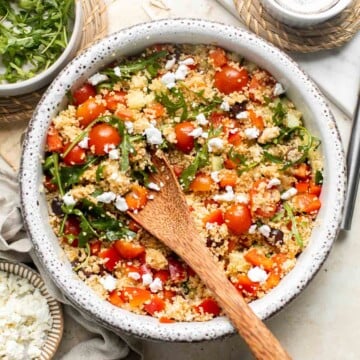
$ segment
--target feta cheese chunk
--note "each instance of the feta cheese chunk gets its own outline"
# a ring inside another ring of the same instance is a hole
[[[232,187],[230,186],[226,186],[225,191],[226,189],[226,192],[222,194],[217,194],[213,196],[213,199],[216,201],[220,201],[229,202],[234,201],[235,197],[235,195]]]
[[[104,288],[108,291],[112,291],[116,289],[116,285],[117,281],[112,275],[109,274],[104,277],[101,277],[99,280],[99,281]]]
[[[113,149],[111,150],[110,150],[108,154],[109,154],[109,159],[116,160],[120,158],[120,156],[119,149]]]
[[[175,74],[171,72],[166,72],[161,78],[161,82],[168,88],[170,89],[176,86],[175,81],[176,81]]]
[[[163,141],[162,135],[160,130],[153,126],[151,126],[145,130],[145,134],[148,144],[153,145],[160,145]]]
[[[113,70],[115,75],[118,77],[121,77],[122,75],[121,70],[119,66],[116,66]]]
[[[185,80],[186,77],[188,73],[189,69],[186,65],[182,64],[180,64],[176,71],[174,75],[176,80]]]
[[[219,183],[220,182],[219,171],[214,171],[210,173],[210,176],[212,180],[216,183]]]
[[[264,236],[267,238],[269,238],[270,237],[271,229],[268,225],[265,224],[259,227],[259,232]]]
[[[239,112],[236,116],[236,119],[241,119],[239,120],[247,119],[248,117],[248,111],[241,111],[243,112]]]
[[[97,196],[96,195],[96,199],[99,203],[100,202],[108,204],[110,203],[116,199],[116,194],[110,191],[111,192],[105,192]]]
[[[134,280],[138,280],[142,277],[141,276],[138,272],[129,272],[128,275],[128,277]]]
[[[220,106],[220,109],[224,111],[228,111],[230,110],[230,106],[228,102],[227,101],[223,101]]]
[[[153,182],[151,182],[146,186],[150,189],[156,191],[160,191],[160,186],[157,184]]]
[[[272,188],[280,185],[281,183],[281,181],[277,178],[274,178],[270,179],[266,187],[267,189],[271,189]]]
[[[68,206],[72,206],[76,204],[76,201],[70,192],[66,192],[68,193],[64,194],[63,198],[62,198],[65,205]]]
[[[193,137],[196,138],[200,137],[202,135],[203,131],[201,127],[197,127],[199,128],[196,128],[190,132],[189,133],[188,135]]]
[[[268,275],[265,270],[257,266],[250,269],[247,274],[248,278],[253,282],[257,282],[261,283],[266,281],[268,277]]]
[[[193,58],[189,57],[190,58],[186,58],[185,60],[179,62],[179,64],[188,65],[193,65],[195,64],[195,60]]]
[[[292,197],[297,194],[297,189],[293,187],[290,188],[281,194],[281,199],[284,200],[288,200]]]
[[[116,196],[115,207],[120,211],[124,212],[128,210],[128,206],[124,197],[118,196]]]
[[[132,135],[134,127],[133,122],[129,121],[125,121],[124,123],[125,127],[130,135],[131,133]]]
[[[173,58],[167,61],[165,65],[165,70],[171,70],[175,64],[176,63],[176,59],[174,56]]]
[[[224,145],[224,143],[222,139],[218,138],[213,138],[208,141],[208,148],[209,152],[218,152],[222,150]]]
[[[207,125],[208,123],[208,121],[203,113],[201,113],[196,116],[196,121],[197,121],[199,125]]]
[[[252,224],[249,229],[248,232],[250,234],[255,234],[257,227],[257,225],[256,224]]]
[[[273,94],[274,96],[278,96],[286,92],[285,91],[285,90],[281,83],[276,83],[273,90]]]
[[[250,128],[246,128],[244,132],[246,137],[250,140],[255,139],[259,137],[260,133],[259,129],[255,128],[257,127],[252,127]]]
[[[148,273],[147,273],[143,275],[142,276],[142,281],[144,286],[150,285],[152,283],[153,279],[152,275]]]
[[[97,73],[96,73],[88,79],[88,81],[91,85],[95,86],[104,81],[108,80],[108,76],[103,74]]]
[[[235,198],[235,202],[244,204],[248,204],[249,200],[249,198],[247,194],[241,193],[240,194],[236,194]]]
[[[155,293],[162,290],[163,288],[163,286],[162,282],[159,278],[155,278],[151,283],[149,286],[151,292]]]
[[[86,135],[78,144],[79,147],[83,149],[88,149],[88,145],[89,139]]]

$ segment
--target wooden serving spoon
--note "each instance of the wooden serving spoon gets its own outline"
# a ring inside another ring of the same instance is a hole
[[[128,215],[150,233],[160,240],[179,255],[198,275],[215,296],[221,307],[246,342],[257,359],[265,360],[278,360],[291,359],[279,342],[260,319],[256,316],[240,294],[230,282],[210,251],[202,240],[189,211],[185,197],[172,169],[165,157],[153,156],[153,162],[158,171],[153,176],[153,181],[162,185],[161,190],[152,200],[147,202],[146,206],[137,213],[128,211]]]

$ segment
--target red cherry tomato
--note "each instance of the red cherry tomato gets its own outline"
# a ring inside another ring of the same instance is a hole
[[[63,159],[64,163],[69,166],[78,165],[85,163],[86,159],[86,153],[84,149],[77,145],[75,145],[71,150]],[[64,148],[64,152],[66,152],[67,148],[71,145],[70,144],[66,144]]]
[[[106,104],[107,109],[113,111],[113,112],[117,110],[118,104],[121,104],[126,105],[126,98],[127,92],[123,91],[111,91],[104,97]]]
[[[100,99],[94,98],[91,97],[77,107],[76,116],[79,120],[82,127],[86,127],[88,125],[94,120],[100,116],[106,109],[106,107]]]
[[[112,126],[105,123],[101,123],[94,126],[91,130],[89,134],[89,147],[94,154],[99,155],[104,155],[109,152],[110,148],[115,148],[121,143],[121,138],[117,130]]]
[[[71,235],[75,238],[71,241],[67,239],[66,240],[69,244],[75,247],[79,246],[78,245],[78,241],[77,237],[80,233],[81,232],[79,220],[74,216],[70,215],[67,219],[64,226],[64,234],[67,235]]]
[[[240,235],[246,233],[249,229],[251,225],[251,214],[247,206],[242,204],[234,204],[227,209],[224,215],[224,219],[227,226],[230,231],[235,235]]]
[[[249,79],[247,70],[243,68],[239,70],[231,66],[226,65],[220,71],[216,72],[214,80],[215,87],[221,92],[225,94],[229,94],[236,91],[241,91],[248,83]]]
[[[221,310],[221,309],[215,300],[211,298],[207,298],[201,302],[197,307],[196,305],[196,310],[200,313],[202,313],[200,312],[212,314],[213,316],[217,316],[220,314]]]
[[[207,192],[211,190],[211,187],[213,183],[213,181],[210,176],[211,175],[200,173],[198,173],[195,178],[191,183],[189,188],[190,188],[191,191],[196,192]]]
[[[176,125],[175,127],[175,131],[177,143],[175,145],[177,149],[187,154],[191,152],[194,147],[194,137],[188,134],[191,133],[195,128],[195,126],[190,122],[183,122],[181,123]]]
[[[79,88],[74,91],[72,95],[74,105],[79,105],[83,103],[91,97],[95,97],[96,95],[96,88],[92,85],[88,83],[86,83]]]

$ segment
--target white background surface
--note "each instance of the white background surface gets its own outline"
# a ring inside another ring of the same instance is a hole
[[[359,198],[353,224],[353,230],[349,233],[341,233],[328,259],[316,277],[297,299],[296,299],[279,314],[268,321],[267,324],[295,359],[340,360],[360,360],[360,245]],[[121,28],[154,18],[169,17],[200,17],[239,26],[239,21],[214,0],[167,0],[171,11],[149,7],[147,0],[109,0],[109,32],[113,32]],[[353,57],[343,57],[344,51],[340,50],[330,57],[328,51],[315,55],[300,56],[303,66],[313,71],[317,79],[331,80],[326,90],[334,96],[347,101],[341,103],[351,112],[354,106],[354,86],[359,83],[360,46],[351,45],[347,46],[352,49]],[[227,339],[197,344],[143,343],[146,360],[233,360],[237,359],[246,360],[252,358],[238,335]],[[89,336],[70,320],[66,318],[64,337],[56,357],[57,359],[76,343]],[[351,122],[334,107],[334,113],[345,144],[347,145]],[[340,70],[335,63],[336,55],[344,65]],[[317,64],[318,72],[312,64]],[[0,158],[0,167],[4,165]]]

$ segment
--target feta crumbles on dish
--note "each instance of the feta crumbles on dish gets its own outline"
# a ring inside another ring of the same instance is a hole
[[[123,309],[160,318],[160,322],[185,321],[206,321],[221,314],[221,309],[195,272],[175,254],[131,219],[127,212],[138,212],[158,195],[164,185],[153,180],[153,174],[158,170],[151,160],[154,155],[161,154],[167,157],[184,192],[189,208],[201,237],[234,286],[248,302],[260,298],[277,285],[296,263],[296,259],[306,246],[321,206],[322,162],[318,149],[320,142],[304,126],[301,114],[286,96],[285,88],[266,71],[236,55],[214,46],[161,44],[147,49],[138,55],[117,61],[100,71],[72,92],[72,103],[55,117],[48,131],[44,164],[44,180],[50,212],[50,223],[77,275],[102,298]]]
[[[52,326],[52,320],[47,302],[38,289],[37,289],[25,279],[16,275],[0,271],[0,359],[19,360],[38,359],[41,353],[41,349]]]

